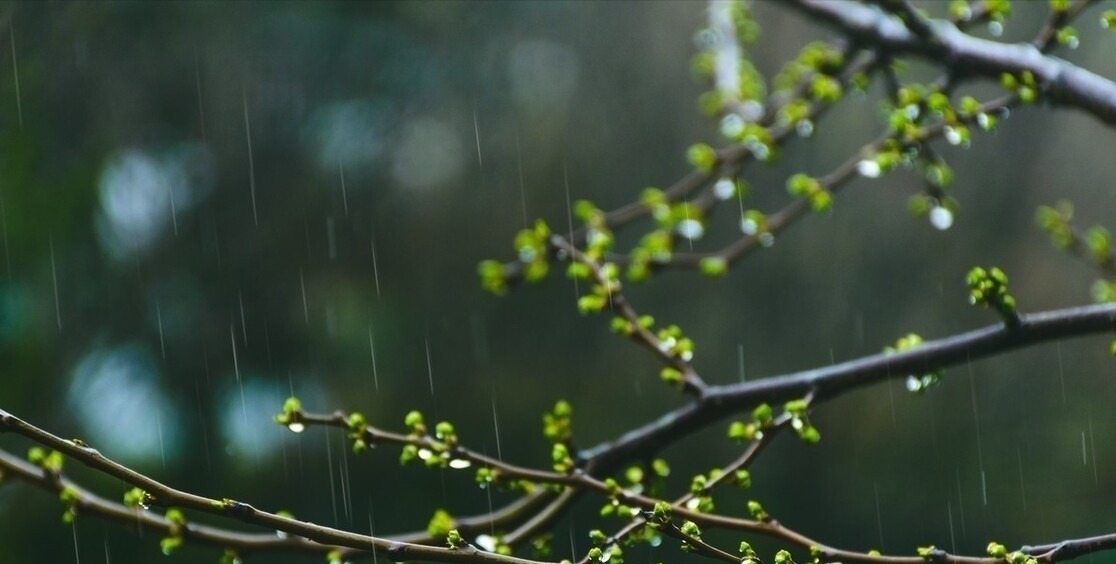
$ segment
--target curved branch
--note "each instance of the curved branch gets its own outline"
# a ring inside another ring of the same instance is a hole
[[[653,452],[734,413],[763,402],[776,403],[815,394],[816,401],[830,399],[850,390],[912,373],[924,373],[1040,343],[1087,335],[1116,331],[1116,304],[1104,304],[1023,315],[1018,326],[996,325],[926,343],[902,353],[873,355],[826,367],[730,385],[710,386],[702,397],[616,439],[585,450],[581,454],[598,474],[614,471],[626,460]]]
[[[78,500],[74,503],[79,510],[87,511],[134,528],[154,530],[169,535],[177,526],[162,515],[138,509],[134,509],[99,496],[69,480],[52,474],[5,451],[0,449],[0,471],[4,476],[18,479],[50,492],[59,493],[65,488],[78,493]],[[188,522],[178,532],[189,541],[221,548],[232,548],[242,555],[261,553],[294,553],[323,555],[340,547],[315,542],[299,537],[289,536],[284,538],[272,533],[248,533]]]
[[[1008,44],[974,37],[960,31],[954,24],[943,20],[925,20],[931,34],[928,39],[923,39],[898,20],[876,7],[845,0],[792,0],[790,4],[811,18],[835,28],[861,42],[886,50],[891,54],[912,54],[941,63],[962,74],[967,72],[997,79],[1002,73],[1019,74],[1029,70],[1045,88],[1043,98],[1053,103],[1077,108],[1088,112],[1109,125],[1116,125],[1116,82],[1053,56],[1045,55],[1035,44]]]
[[[12,432],[60,452],[95,470],[119,479],[150,494],[154,505],[166,507],[171,506],[194,510],[304,537],[314,541],[381,553],[392,561],[421,560],[444,562],[504,564],[536,564],[535,561],[482,551],[472,546],[446,548],[401,542],[342,530],[297,520],[262,510],[245,503],[230,499],[213,499],[176,489],[107,458],[95,449],[78,440],[65,440],[0,409],[0,432]]]

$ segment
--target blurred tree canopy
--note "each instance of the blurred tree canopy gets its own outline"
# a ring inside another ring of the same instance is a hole
[[[515,495],[479,489],[469,474],[399,467],[396,448],[380,448],[355,458],[343,431],[315,427],[295,436],[270,419],[293,394],[311,411],[358,410],[378,426],[398,429],[411,409],[454,422],[471,448],[528,466],[549,468],[552,452],[539,433],[540,417],[563,397],[574,406],[581,446],[605,442],[680,405],[678,391],[659,383],[657,360],[609,333],[607,321],[577,314],[577,298],[588,289],[560,276],[495,300],[476,282],[478,260],[515,258],[512,236],[541,217],[557,232],[573,228],[570,203],[585,198],[606,211],[636,200],[644,186],[665,187],[693,170],[686,150],[697,142],[723,147],[722,124],[697,108],[710,84],[691,69],[708,24],[705,3],[458,2],[290,3],[165,2],[0,3],[0,131],[0,407],[62,437],[79,437],[107,455],[167,484],[205,496],[233,498],[325,525],[384,535],[425,529],[437,506],[465,516],[508,503]],[[969,305],[965,276],[973,265],[998,265],[1008,272],[1021,311],[1040,311],[1089,303],[1097,276],[1087,263],[1054,249],[1034,220],[1036,207],[1071,200],[1079,225],[1109,224],[1116,215],[1109,127],[1083,112],[1021,104],[990,133],[973,131],[971,147],[935,146],[952,171],[953,224],[943,231],[906,210],[926,182],[911,171],[852,182],[827,212],[806,217],[714,282],[693,271],[667,272],[624,291],[642,312],[683,327],[700,349],[694,363],[710,384],[748,381],[875,354],[913,331],[930,340],[987,325],[997,316]],[[810,417],[826,438],[809,449],[784,436],[752,467],[756,496],[785,523],[836,546],[909,554],[920,544],[980,555],[990,539],[1017,546],[1110,532],[1116,437],[1109,408],[1116,397],[1107,336],[1045,344],[951,369],[929,394],[908,394],[901,378],[841,396]],[[59,505],[34,488],[0,486],[0,553],[5,561],[148,561],[161,557],[159,543],[118,525],[79,517],[71,535],[58,521]],[[824,176],[886,128],[887,79],[874,81],[786,143],[774,163],[749,167],[744,208],[773,210],[787,201],[786,179],[796,173]],[[747,48],[757,75],[773,76],[811,40],[841,40],[842,34],[775,2],[755,2],[760,39]],[[716,425],[667,449],[674,490],[740,451]],[[1103,9],[1089,5],[1057,54],[1114,80],[1112,32],[1095,24]],[[1029,41],[1051,16],[1048,4],[1016,2],[1009,20],[970,31],[1006,43]],[[595,503],[581,503],[555,527],[554,557],[580,559],[591,544],[582,531],[600,519]],[[66,475],[103,491],[125,490],[120,481],[70,463]],[[740,216],[733,209],[705,225],[706,239],[738,237]],[[931,82],[942,68],[913,57],[896,75],[904,82]],[[983,101],[1006,91],[994,80],[965,86]],[[177,559],[215,561],[213,549],[186,545]],[[628,558],[670,560],[677,551],[642,547]],[[28,441],[3,435],[0,447],[22,455]],[[934,18],[948,17],[946,3],[922,2]],[[641,233],[617,233],[617,246],[632,247]],[[723,501],[743,515],[745,495]]]

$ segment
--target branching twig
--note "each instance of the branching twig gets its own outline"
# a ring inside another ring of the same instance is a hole
[[[550,245],[573,260],[588,267],[597,284],[605,288],[608,293],[608,306],[625,320],[630,328],[629,336],[656,355],[663,364],[681,372],[681,388],[685,391],[699,397],[707,386],[688,361],[671,353],[670,348],[665,346],[656,335],[641,323],[640,315],[631,305],[619,288],[619,283],[607,276],[601,264],[586,255],[561,236],[551,235]]]
[[[850,390],[892,378],[900,378],[912,373],[923,373],[1045,342],[1116,331],[1116,304],[1105,304],[1023,315],[1019,327],[1008,329],[999,324],[935,341],[928,341],[913,349],[895,354],[879,354],[816,369],[725,386],[711,386],[701,400],[673,410],[653,422],[631,431],[615,440],[602,443],[580,453],[590,464],[604,472],[613,471],[625,460],[648,456],[683,437],[735,413],[764,402],[774,404],[803,396],[812,391],[816,392],[818,401],[830,399]]]
[[[925,41],[900,22],[893,20],[877,8],[846,0],[792,0],[789,4],[811,17],[836,28],[855,39],[893,54],[912,54],[938,62],[953,69],[997,79],[1004,73],[1015,75],[1030,71],[1045,88],[1043,98],[1053,103],[1081,109],[1110,125],[1116,125],[1116,83],[1099,75],[1061,59],[1048,56],[1031,44],[1007,44],[966,35],[950,22],[930,19],[928,23],[935,41]]]
[[[368,551],[374,550],[393,561],[414,560],[426,560],[442,562],[484,562],[494,564],[530,564],[529,560],[480,551],[468,546],[453,549],[399,542],[355,533],[301,521],[258,509],[246,503],[230,499],[212,499],[173,488],[105,457],[95,449],[79,441],[61,439],[5,411],[0,408],[0,432],[13,432],[40,444],[60,452],[98,471],[121,480],[148,493],[153,505],[194,510],[304,537],[320,543],[337,545]]]
[[[40,488],[57,494],[68,488],[79,494],[75,503],[81,514],[88,512],[131,527],[156,531],[165,534],[170,534],[176,525],[161,515],[138,508],[134,509],[99,496],[68,479],[53,474],[0,449],[0,474],[7,478],[19,479]],[[296,553],[324,555],[341,547],[319,543],[295,536],[280,537],[273,533],[248,533],[188,522],[185,527],[177,530],[186,540],[220,548],[233,548],[242,556],[257,553]]]

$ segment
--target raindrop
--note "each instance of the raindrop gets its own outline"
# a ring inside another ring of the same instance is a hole
[[[468,460],[462,459],[452,459],[448,464],[450,468],[455,469],[465,469],[470,467],[472,463]]]
[[[73,536],[75,555],[75,562],[80,564],[80,553],[79,549],[77,533],[76,528],[76,519],[71,521],[72,528],[73,532]]]
[[[972,11],[970,7],[966,4],[962,4],[957,14],[959,21],[969,21],[972,17]]]
[[[347,194],[344,173],[343,161],[339,160],[338,162],[339,166],[340,181],[343,203],[343,208],[346,217],[349,213],[348,209]]]
[[[991,21],[988,25],[988,31],[992,36],[996,37],[1000,37],[1003,32],[1003,23],[996,21]]]
[[[914,120],[918,118],[920,114],[920,109],[918,104],[908,104],[904,109],[905,114],[909,119]]]
[[[944,130],[944,134],[945,138],[949,144],[956,146],[962,143],[963,137],[959,131],[951,126],[947,126]]]
[[[760,234],[759,239],[760,245],[766,248],[769,248],[775,244],[775,238],[773,234],[769,232],[764,233]]]
[[[750,218],[744,217],[746,218],[742,218],[740,227],[742,232],[747,235],[755,235],[758,230],[758,225],[756,221]]]
[[[929,219],[931,223],[936,229],[944,231],[949,229],[953,223],[953,213],[947,208],[940,206],[936,206],[929,212]]]
[[[977,120],[978,124],[981,128],[986,130],[989,128],[991,121],[987,113],[982,112],[977,115]]]
[[[484,550],[490,552],[494,552],[496,549],[496,538],[490,535],[482,534],[475,537],[475,544]]]
[[[795,129],[797,134],[801,137],[805,137],[804,138],[812,136],[814,129],[814,125],[812,121],[807,119],[805,119],[797,122]]]
[[[688,362],[692,360],[693,356],[693,352],[688,350],[687,351],[683,351],[680,356],[682,360]]]
[[[284,539],[288,538],[288,534],[285,532],[280,530],[276,530],[276,536],[281,539]]]
[[[304,321],[308,326],[308,307],[305,282],[303,269],[300,268],[300,283],[302,298],[302,302],[304,314]]]
[[[732,139],[737,138],[745,130],[745,123],[742,117],[735,113],[728,113],[720,120],[720,130],[723,136]]]
[[[425,340],[425,346],[426,358],[428,370],[428,377],[431,394],[433,396],[435,395],[434,388],[432,368],[432,361],[430,351],[429,339],[428,336]]]
[[[290,422],[287,427],[290,431],[294,433],[302,433],[306,428],[305,424],[298,422]]]
[[[244,347],[247,348],[248,346],[246,330],[246,320],[244,307],[241,290],[238,290],[238,298],[240,318],[242,327],[242,338]],[[161,316],[160,319],[160,332],[162,331],[161,322]],[[164,359],[165,357],[165,351],[164,353]],[[157,307],[158,309],[158,302]]]
[[[695,46],[700,50],[707,50],[717,46],[721,39],[721,35],[715,30],[711,28],[704,28],[697,33],[694,38]]]
[[[770,156],[770,148],[765,144],[755,139],[744,142],[746,147],[759,161],[766,161]]]
[[[418,451],[418,457],[424,461],[430,458],[434,454],[431,450],[424,448],[420,448]]]
[[[648,542],[651,547],[659,547],[662,543],[662,537],[659,535],[652,536]]]
[[[161,352],[161,355],[164,360],[166,359],[165,343],[164,336],[164,330],[162,321],[160,304],[157,300],[156,303],[157,323],[159,334]]]
[[[373,271],[376,290],[377,298],[381,297],[380,296],[380,284],[378,274],[378,266],[376,256],[375,245],[375,241],[373,237],[370,241],[371,247],[371,251],[373,267]]]
[[[686,502],[686,506],[688,510],[694,511],[698,508],[701,502],[700,498],[694,497]]]
[[[50,252],[53,285],[54,291],[54,298],[56,309],[56,319],[58,331],[61,331],[62,325],[60,314],[60,307],[57,272],[52,234],[48,239]]]
[[[676,230],[681,236],[691,240],[701,239],[704,234],[704,228],[700,221],[693,219],[686,219],[677,223]]]
[[[23,127],[22,111],[18,70],[16,51],[16,47],[13,22],[10,19],[9,23],[13,68],[13,73],[15,90],[18,121],[21,132]]]
[[[762,117],[764,113],[764,106],[756,100],[748,100],[741,104],[740,111],[741,115],[746,119],[752,121],[756,120]]]
[[[714,193],[717,198],[721,200],[726,200],[732,197],[736,192],[736,188],[735,184],[731,179],[723,178],[714,184]]]
[[[374,333],[372,324],[370,321],[369,328],[369,342],[375,388],[378,392],[378,374],[374,349]]]
[[[922,388],[921,383],[919,379],[913,375],[908,375],[905,383],[908,391],[913,392],[917,392]]]
[[[869,178],[876,178],[880,176],[882,170],[878,162],[873,159],[866,159],[859,162],[857,166],[857,170],[860,175]]]
[[[250,191],[252,203],[252,207],[254,224],[258,226],[258,217],[257,212],[254,167],[251,138],[251,134],[247,102],[246,91],[242,84],[242,98],[247,142],[249,166]]]
[[[1067,47],[1072,50],[1077,49],[1080,43],[1078,37],[1074,36],[1069,38],[1066,44]]]
[[[493,417],[495,440],[496,438],[497,455],[498,459],[502,460],[502,455],[500,441],[500,436],[495,397],[491,397],[492,407],[492,413]]]
[[[478,163],[478,167],[483,169],[483,163],[481,145],[479,130],[479,122],[476,107],[474,103],[473,113],[473,117]]]

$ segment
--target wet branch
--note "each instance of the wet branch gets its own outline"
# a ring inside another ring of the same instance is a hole
[[[776,404],[813,393],[817,402],[831,399],[851,390],[891,379],[903,378],[910,373],[920,374],[1042,343],[1116,331],[1116,304],[1104,304],[1023,315],[1018,326],[1010,328],[1000,324],[934,341],[928,341],[913,349],[898,353],[873,355],[826,367],[729,385],[711,386],[700,400],[675,409],[656,420],[613,440],[582,451],[588,467],[611,472],[628,460],[651,456],[661,448],[729,416],[762,403]]]
[[[395,541],[351,532],[301,521],[255,508],[249,504],[226,498],[218,500],[175,489],[104,456],[98,451],[80,441],[62,439],[23,420],[0,408],[0,432],[12,432],[64,454],[99,472],[115,477],[130,485],[141,489],[150,495],[151,505],[193,510],[303,537],[324,544],[332,544],[365,551],[374,551],[394,561],[417,560],[458,563],[528,564],[534,561],[479,550],[474,547],[444,548]]]
[[[929,20],[925,22],[930,34],[925,39],[877,7],[846,0],[791,0],[788,4],[811,18],[837,29],[854,39],[894,55],[910,54],[922,57],[946,66],[956,73],[970,73],[998,80],[1003,73],[1019,75],[1026,71],[1032,73],[1045,88],[1042,98],[1052,103],[1081,109],[1110,125],[1116,125],[1116,82],[1061,59],[1047,55],[1033,44],[1010,44],[973,37],[961,31],[953,24],[944,20]]]
[[[96,515],[140,531],[153,531],[164,534],[171,534],[176,525],[162,515],[139,509],[134,509],[99,496],[66,478],[47,471],[3,450],[0,450],[0,475],[20,480],[57,495],[67,488],[78,493],[78,500],[74,503],[79,513]],[[260,553],[291,553],[324,555],[341,547],[317,543],[297,536],[280,537],[273,533],[248,533],[188,522],[180,531],[185,540],[203,545],[234,549],[242,556]]]

